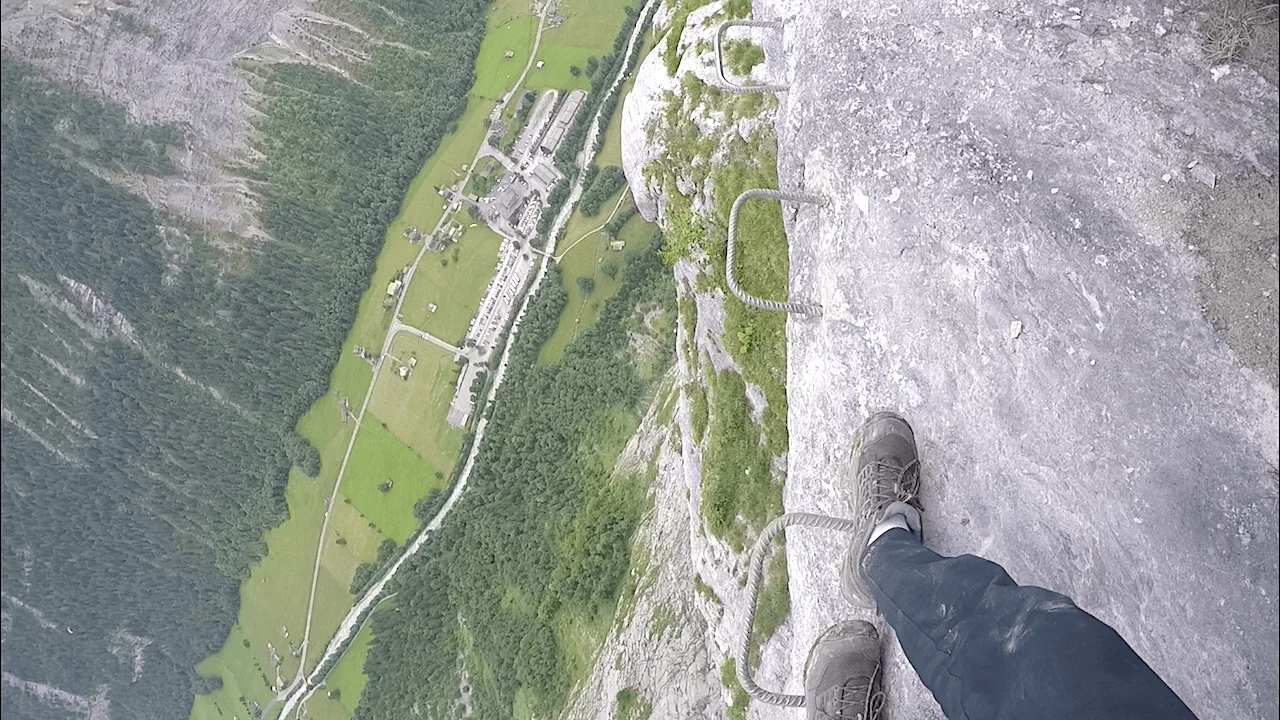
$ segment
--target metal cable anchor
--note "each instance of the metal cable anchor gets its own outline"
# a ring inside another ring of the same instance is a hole
[[[783,21],[757,20],[730,20],[721,23],[716,32],[714,42],[714,48],[718,75],[722,84],[718,88],[723,91],[733,93],[747,93],[784,92],[790,87],[786,84],[770,84],[750,86],[731,81],[726,74],[722,49],[723,36],[727,30],[733,27],[757,27],[775,29],[781,32],[783,27]]]
[[[771,704],[786,707],[802,707],[805,702],[805,696],[781,693],[761,688],[755,681],[748,666],[748,654],[759,591],[763,578],[763,566],[773,538],[787,527],[800,525],[848,533],[858,528],[859,524],[853,520],[803,512],[783,514],[771,522],[757,539],[750,552],[748,578],[746,583],[747,601],[747,613],[734,650],[737,680],[746,692],[754,699]]]
[[[796,302],[782,302],[754,297],[743,290],[739,285],[734,276],[736,252],[736,236],[738,215],[742,205],[748,200],[754,198],[764,198],[824,206],[828,203],[824,197],[810,194],[759,188],[746,190],[736,199],[730,211],[725,270],[726,283],[733,294],[746,304],[766,310],[813,315],[822,315],[822,308],[819,304]]]

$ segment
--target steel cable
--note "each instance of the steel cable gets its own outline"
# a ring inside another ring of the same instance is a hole
[[[822,315],[822,306],[817,304],[796,302],[783,302],[758,298],[747,293],[740,287],[734,276],[736,252],[736,236],[739,211],[745,201],[754,198],[764,198],[821,205],[827,204],[825,198],[817,195],[768,189],[750,189],[742,193],[735,201],[731,209],[729,221],[725,271],[726,282],[731,292],[746,304],[765,310],[814,315]]]
[[[858,523],[852,520],[811,513],[798,512],[784,514],[768,524],[751,549],[746,587],[747,597],[747,612],[735,651],[736,676],[743,689],[754,699],[771,704],[786,707],[803,707],[805,700],[804,696],[775,692],[761,688],[751,675],[748,665],[748,654],[753,628],[759,589],[763,579],[763,565],[773,538],[789,526],[803,526],[847,532],[857,529]]]
[[[718,75],[723,84],[717,87],[722,91],[732,93],[750,93],[781,92],[788,90],[789,85],[783,84],[767,84],[751,86],[744,85],[731,81],[725,73],[722,46],[723,38],[725,31],[732,27],[761,27],[782,30],[783,25],[782,21],[752,20],[731,20],[723,22],[718,28],[715,37],[714,46]]]

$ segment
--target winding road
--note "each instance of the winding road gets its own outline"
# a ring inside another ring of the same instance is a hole
[[[624,201],[631,196],[629,188],[620,196],[613,210],[603,223],[595,228],[585,233],[580,237],[575,240],[553,258],[556,262],[560,262],[577,244],[594,234],[605,228],[609,222],[613,220]]]

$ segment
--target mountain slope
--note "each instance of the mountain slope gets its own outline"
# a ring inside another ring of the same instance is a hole
[[[119,717],[182,717],[193,693],[209,690],[191,668],[223,642],[236,612],[238,584],[261,551],[260,534],[283,516],[283,486],[290,464],[314,475],[317,453],[291,431],[296,419],[322,392],[384,233],[409,180],[464,106],[483,25],[484,2],[340,6],[333,16],[236,14],[238,6],[114,8],[5,7],[3,127],[3,657],[5,712],[33,718],[79,703]],[[213,78],[207,86],[165,85],[156,78],[186,66]],[[313,28],[305,45],[281,18]],[[51,27],[59,22],[79,30],[65,43]],[[239,109],[227,128],[219,117],[227,105]],[[95,65],[121,72],[84,72]],[[203,29],[217,38],[195,42]],[[165,72],[164,58],[181,60]]]

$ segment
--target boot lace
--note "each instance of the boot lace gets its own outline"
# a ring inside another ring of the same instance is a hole
[[[913,460],[903,465],[892,458],[876,459],[862,468],[858,478],[861,497],[865,497],[868,501],[863,513],[864,517],[878,516],[881,511],[892,502],[899,501],[915,504],[915,500],[920,488],[920,469],[918,460]]]
[[[867,683],[836,686],[818,700],[818,716],[824,720],[879,720],[885,701],[885,692],[878,690],[872,694]]]

